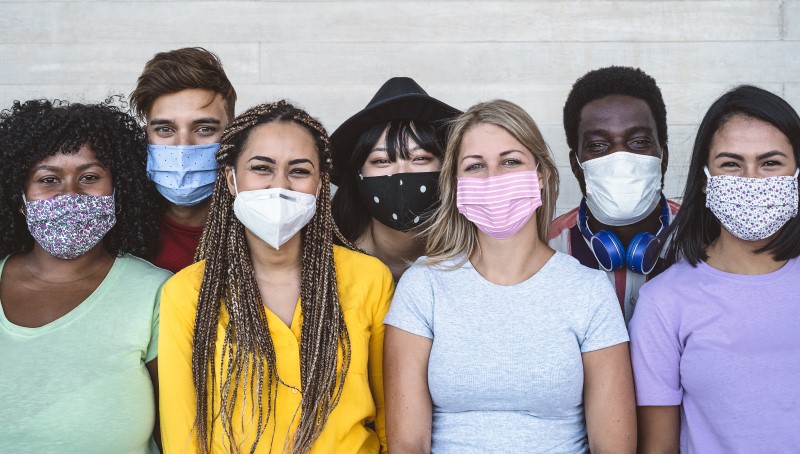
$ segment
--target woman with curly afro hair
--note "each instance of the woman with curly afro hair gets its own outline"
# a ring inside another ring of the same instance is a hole
[[[17,103],[0,114],[0,361],[4,365],[0,380],[0,439],[8,452],[115,452],[138,453],[156,452],[157,340],[160,287],[170,274],[135,256],[150,258],[157,240],[158,218],[156,193],[146,176],[145,162],[146,140],[135,120],[114,105],[114,98],[100,104],[73,104],[40,100]]]

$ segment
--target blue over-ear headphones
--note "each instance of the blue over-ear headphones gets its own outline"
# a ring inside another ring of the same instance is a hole
[[[657,262],[661,246],[658,236],[668,227],[670,212],[666,199],[662,193],[661,198],[662,212],[660,218],[661,225],[656,235],[646,232],[640,232],[633,237],[626,251],[618,237],[612,232],[608,230],[603,230],[593,234],[589,227],[585,198],[581,202],[578,213],[578,229],[589,244],[591,249],[601,268],[606,271],[611,271],[625,267],[634,272],[645,275],[650,273],[654,268]]]

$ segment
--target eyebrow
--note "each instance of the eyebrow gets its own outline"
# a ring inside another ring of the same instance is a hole
[[[773,150],[761,154],[756,156],[756,160],[760,161],[776,156],[788,157],[785,153],[777,150]],[[744,161],[744,157],[738,154],[730,152],[721,152],[713,159],[727,158]]]
[[[523,150],[512,149],[511,150],[507,150],[500,153],[500,156],[505,156],[509,154],[517,152],[518,153],[523,153]],[[461,162],[462,162],[467,159],[471,158],[480,159],[484,159],[483,156],[479,155],[471,155],[463,157],[460,161]]]
[[[191,124],[195,125],[200,124],[210,124],[221,125],[221,120],[213,117],[206,117],[193,120]],[[172,120],[161,118],[153,118],[148,124],[152,126],[161,125],[171,125],[176,123]]]
[[[247,161],[254,161],[252,160],[267,162],[273,164],[277,164],[276,160],[269,157],[261,156],[254,156]],[[312,161],[306,158],[300,158],[288,161],[288,165],[294,165],[298,164],[307,163],[314,167],[314,165]]]
[[[103,169],[107,169],[105,165],[98,161],[95,161],[77,166],[77,171],[83,171],[89,168],[94,167],[99,167]],[[40,165],[33,168],[32,171],[35,172],[42,170],[56,172],[64,169],[58,166],[48,165]]]
[[[653,134],[653,129],[649,127],[641,126],[635,126],[625,130],[623,134],[628,135],[644,132],[643,133]],[[598,128],[596,129],[588,130],[583,132],[583,135],[605,135],[610,133],[612,131],[605,129]]]
[[[314,165],[312,161],[308,159],[304,158],[301,158],[297,159],[291,160],[287,163],[290,165],[294,165],[298,164],[307,163],[314,167]]]
[[[254,160],[267,162],[273,164],[277,164],[277,162],[273,159],[268,157],[262,156],[254,156],[248,160],[248,162]]]
[[[757,155],[756,159],[758,160],[762,160],[777,156],[787,157],[786,154],[780,151],[776,150],[772,150],[759,155]]]
[[[374,147],[376,148],[372,148],[371,152],[379,151],[383,151],[385,152],[389,150],[385,147]],[[423,147],[418,146],[408,149],[409,152],[412,152],[420,150],[427,151],[422,148]]]

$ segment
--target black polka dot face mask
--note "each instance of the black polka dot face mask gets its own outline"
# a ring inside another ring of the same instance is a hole
[[[416,173],[400,173],[386,176],[364,177],[359,172],[357,176],[358,186],[362,202],[370,214],[381,223],[395,230],[402,231],[407,231],[419,226],[423,222],[431,216],[439,201],[438,181],[440,172],[418,172]]]

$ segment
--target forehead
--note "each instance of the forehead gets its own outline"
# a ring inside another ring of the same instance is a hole
[[[216,118],[225,125],[228,121],[225,109],[225,103],[223,97],[219,94],[209,90],[199,89],[187,89],[159,96],[153,103],[147,116],[147,121],[157,120],[168,120],[176,122],[186,121],[190,122],[198,118]]]
[[[646,101],[634,97],[622,95],[611,95],[587,103],[581,110],[579,129],[579,134],[585,131],[594,130],[615,131],[624,131],[633,127],[649,127],[656,133],[655,119]]]
[[[313,162],[317,162],[319,158],[316,144],[314,138],[306,128],[294,122],[272,122],[254,127],[250,133],[242,151],[242,156],[252,156],[256,155],[270,157],[277,160],[303,158],[312,159]]]
[[[67,153],[57,152],[54,154],[46,157],[33,165],[34,168],[43,165],[62,167],[73,165],[79,165],[85,163],[99,161],[94,151],[89,143],[87,143],[80,146],[76,153]]]
[[[783,151],[793,156],[791,143],[785,134],[773,125],[762,120],[742,115],[737,115],[725,122],[713,135],[711,146],[712,153],[717,153],[725,151],[734,152],[741,154],[756,154],[774,150]]]
[[[460,149],[461,154],[466,152],[478,154],[506,151],[511,149],[526,150],[527,148],[522,144],[504,128],[493,124],[481,123],[472,127],[464,134]]]

